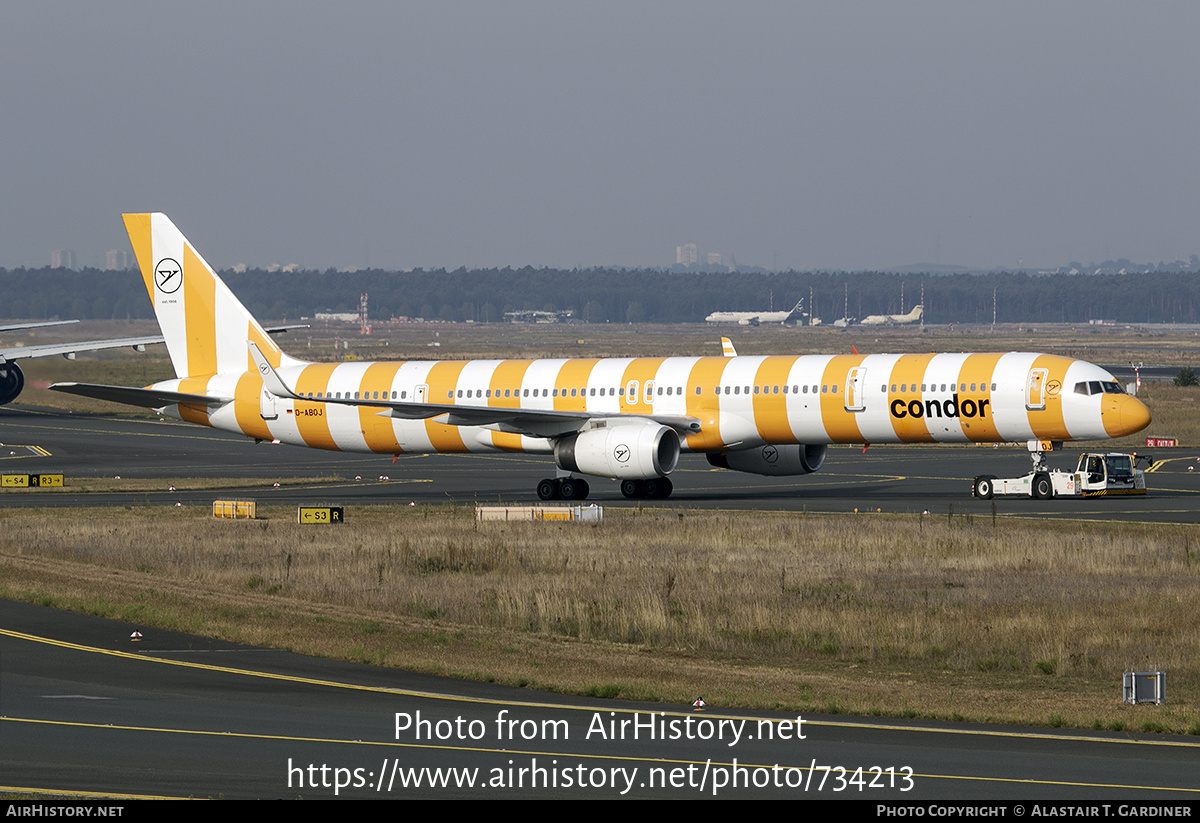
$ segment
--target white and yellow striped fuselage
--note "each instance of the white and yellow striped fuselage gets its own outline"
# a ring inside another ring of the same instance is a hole
[[[600,416],[678,416],[698,419],[701,430],[684,435],[683,450],[709,452],[776,444],[954,442],[1014,442],[1032,440],[1089,440],[1116,437],[1144,427],[1150,419],[1140,401],[1120,393],[1085,394],[1074,390],[1077,384],[1114,381],[1108,372],[1087,362],[1054,355],[1014,352],[999,354],[854,355],[775,356],[378,362],[284,366],[278,373],[304,400],[263,398],[263,382],[255,372],[165,381],[155,387],[178,391],[233,396],[235,403],[209,413],[183,405],[179,413],[182,418],[262,439],[326,449],[385,453],[517,451],[549,453],[553,445],[546,439],[476,427],[381,416],[376,406],[333,404],[327,400],[393,400],[458,406],[584,412]]]

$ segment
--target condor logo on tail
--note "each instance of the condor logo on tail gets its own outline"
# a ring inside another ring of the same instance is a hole
[[[907,402],[902,399],[893,400],[890,405],[891,415],[899,420],[908,417],[919,418],[925,417],[948,418],[960,417],[967,418],[986,418],[990,399],[983,399],[976,401],[969,398],[960,402],[956,392],[952,397],[944,401],[915,399]]]

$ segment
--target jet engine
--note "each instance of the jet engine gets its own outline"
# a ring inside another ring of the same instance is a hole
[[[25,384],[23,373],[16,362],[0,362],[0,405],[11,403],[19,396]]]
[[[663,477],[675,469],[680,455],[680,439],[673,429],[654,422],[640,424],[621,424],[592,429],[559,439],[555,444],[554,453],[557,465],[564,470],[621,479],[646,479]]]
[[[761,447],[707,455],[708,462],[715,467],[769,476],[784,476],[808,474],[820,470],[825,460],[828,445],[789,444],[785,445],[766,445]]]

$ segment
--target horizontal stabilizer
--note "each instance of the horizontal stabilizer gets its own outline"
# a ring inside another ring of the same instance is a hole
[[[216,408],[232,402],[232,398],[216,397],[162,390],[84,383],[55,383],[48,387],[51,390],[123,404],[154,409],[174,404],[200,405],[209,408]]]

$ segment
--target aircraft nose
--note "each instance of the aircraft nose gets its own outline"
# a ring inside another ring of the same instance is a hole
[[[1150,410],[1138,399],[1129,395],[1105,394],[1102,406],[1102,416],[1105,429],[1110,437],[1118,437],[1135,433],[1147,427],[1151,421]]]

